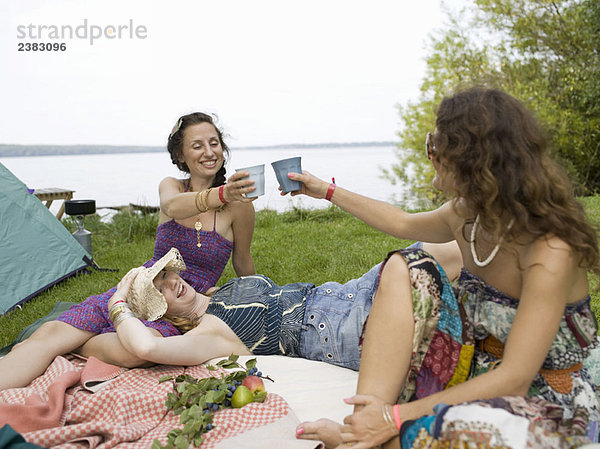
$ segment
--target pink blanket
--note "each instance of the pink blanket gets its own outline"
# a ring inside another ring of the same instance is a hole
[[[191,367],[157,366],[152,368],[127,370],[103,363],[93,357],[86,363],[80,360],[57,357],[44,375],[38,378],[27,388],[13,389],[0,392],[0,427],[7,423],[24,436],[26,440],[44,447],[63,448],[87,447],[94,448],[149,448],[155,438],[165,445],[167,432],[180,426],[178,417],[165,408],[166,394],[173,389],[170,382],[159,384],[158,380],[163,374],[175,376],[186,373],[198,378],[219,375],[220,371],[212,372],[200,365]],[[240,409],[225,409],[215,414],[213,421],[215,429],[205,435],[206,439],[201,448],[219,448],[224,440],[237,437],[245,432],[255,435],[256,430],[265,429],[264,438],[279,441],[279,447],[292,447],[301,442],[294,439],[293,429],[297,420],[286,402],[276,394],[269,394],[265,402],[250,404]],[[289,441],[290,445],[286,446],[284,441]]]

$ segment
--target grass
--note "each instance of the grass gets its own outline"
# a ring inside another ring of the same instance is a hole
[[[381,261],[388,251],[406,245],[411,242],[399,240],[376,231],[343,211],[333,207],[325,210],[303,210],[297,209],[284,213],[265,210],[257,213],[252,252],[257,272],[268,275],[277,283],[308,282],[319,284],[332,280],[343,282],[359,276],[372,266]],[[17,309],[0,317],[0,348],[12,342],[23,328],[50,312],[57,301],[68,301],[79,302],[91,295],[101,293],[116,285],[124,274],[132,267],[140,265],[152,257],[157,219],[157,214],[140,215],[116,214],[111,223],[104,223],[96,217],[86,217],[85,228],[92,232],[93,256],[99,266],[105,268],[117,268],[119,272],[102,272],[92,270],[90,274],[82,274],[68,279],[44,292]],[[220,280],[220,285],[236,275],[229,261]],[[62,222],[72,233],[77,226],[69,217]]]
[[[311,282],[317,285],[332,280],[344,282],[357,277],[382,260],[389,251],[408,245],[411,241],[399,240],[375,230],[334,206],[327,209],[311,210],[296,209],[283,213],[266,210],[257,213],[252,252],[257,272],[267,275],[279,284],[298,282]],[[119,272],[102,272],[96,271],[70,278],[39,295],[18,309],[0,317],[0,348],[12,342],[23,328],[50,312],[56,301],[81,301],[91,295],[103,292],[116,285],[123,275],[132,267],[141,265],[152,256],[158,214],[138,215],[116,214],[111,223],[104,223],[97,218],[91,217],[86,218],[85,227],[92,232],[94,260],[103,268],[117,268]],[[600,196],[585,198],[582,201],[591,220],[595,223],[600,223]],[[592,306],[596,315],[600,318],[600,278],[590,275],[592,289]],[[236,275],[229,261],[220,280],[219,285]],[[69,217],[62,222],[72,233],[76,228],[75,223]]]

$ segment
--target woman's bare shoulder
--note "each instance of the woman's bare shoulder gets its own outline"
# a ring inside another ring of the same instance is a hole
[[[580,259],[579,255],[574,248],[561,238],[554,235],[548,235],[538,238],[530,244],[524,252],[523,262],[526,273],[537,267],[542,268],[548,286],[556,285],[556,289],[567,289],[567,302],[569,303],[580,300],[588,294],[589,290],[586,270],[580,266]]]
[[[552,234],[548,234],[540,237],[534,240],[525,248],[524,255],[525,266],[529,266],[539,264],[559,267],[564,268],[570,265],[576,265],[576,254],[574,249],[564,240]]]
[[[229,329],[229,328],[224,321],[217,317],[206,312],[199,321],[198,325],[186,333],[186,335],[195,336],[206,334],[210,334],[220,330]]]
[[[174,187],[180,189],[182,192],[185,188],[185,187],[187,180],[185,179],[181,179],[173,177],[164,177],[159,184],[159,188],[166,187]]]

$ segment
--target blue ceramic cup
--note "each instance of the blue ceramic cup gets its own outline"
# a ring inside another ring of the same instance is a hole
[[[255,191],[247,193],[246,196],[248,198],[252,198],[260,196],[264,194],[265,190],[264,164],[243,168],[236,169],[236,172],[243,171],[248,171],[250,175],[240,179],[252,179],[255,183],[254,185],[256,189]]]
[[[302,182],[290,180],[287,174],[291,172],[296,173],[302,173],[301,164],[301,157],[293,157],[273,162],[271,164],[275,172],[279,185],[284,193],[300,190]]]

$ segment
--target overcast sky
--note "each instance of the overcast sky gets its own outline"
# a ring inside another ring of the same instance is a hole
[[[0,48],[2,59],[0,74],[0,143],[27,144],[88,144],[164,146],[169,131],[179,116],[197,110],[217,113],[233,147],[295,143],[374,141],[393,141],[400,125],[396,106],[418,98],[428,36],[446,21],[440,0],[403,1],[399,0],[177,0],[173,1],[77,0],[25,0],[0,2]],[[20,45],[39,43],[66,44],[66,51],[18,51]],[[69,27],[88,37],[57,36],[55,32],[67,32]],[[468,0],[446,0],[447,7],[454,9]],[[91,33],[103,33],[90,44]]]

